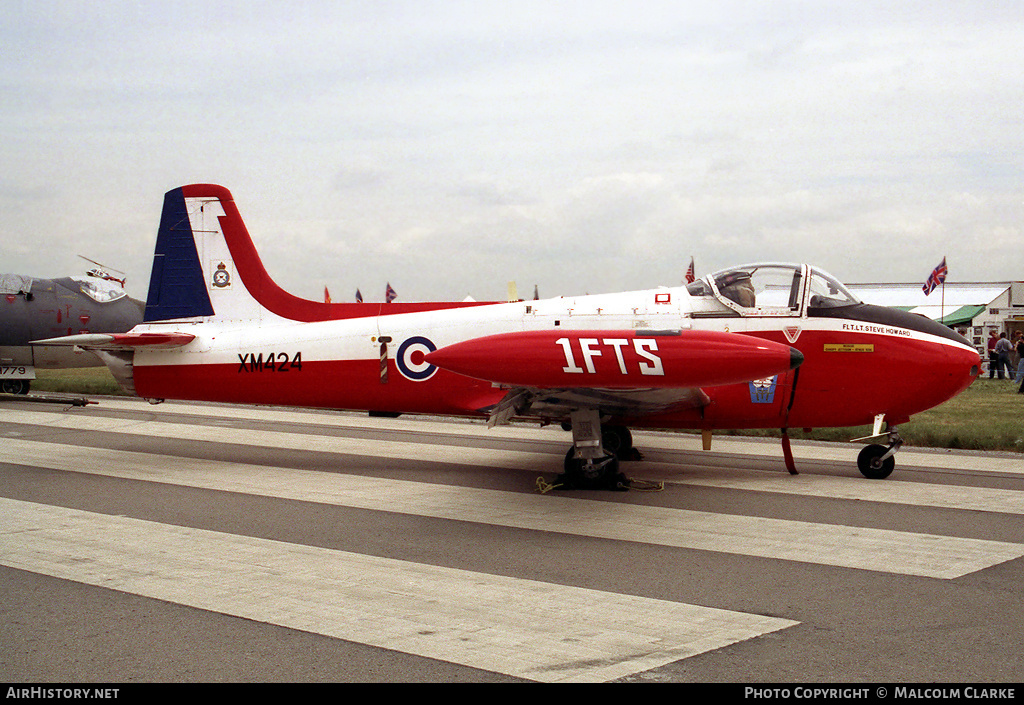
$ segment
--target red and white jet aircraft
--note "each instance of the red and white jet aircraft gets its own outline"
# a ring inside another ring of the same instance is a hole
[[[566,456],[563,483],[576,487],[613,487],[623,482],[618,460],[633,451],[629,427],[701,429],[707,449],[713,429],[782,428],[786,466],[795,473],[786,429],[874,424],[874,437],[888,437],[888,445],[868,444],[857,461],[863,475],[886,478],[894,466],[893,455],[902,442],[895,428],[915,414],[950,399],[968,387],[979,373],[980,357],[968,341],[939,323],[908,312],[860,303],[831,275],[805,264],[753,264],[715,273],[686,286],[624,293],[501,303],[332,303],[303,300],[284,291],[267,275],[228,189],[214,185],[188,185],[166,193],[143,324],[124,334],[71,336],[39,342],[76,345],[97,352],[125,388],[151,400],[174,399],[365,410],[377,415],[407,413],[482,416],[492,425],[525,418],[561,423],[572,430],[573,445]]]

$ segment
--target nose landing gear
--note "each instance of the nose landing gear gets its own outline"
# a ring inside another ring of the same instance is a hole
[[[884,479],[891,474],[895,466],[894,455],[904,443],[895,427],[891,427],[888,431],[887,436],[889,442],[888,446],[877,444],[872,444],[865,447],[858,456],[858,468],[863,475],[870,479]]]

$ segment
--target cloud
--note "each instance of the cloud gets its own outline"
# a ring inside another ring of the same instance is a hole
[[[143,296],[163,191],[187,182],[219,182],[231,188],[273,275],[297,294],[318,298],[325,283],[340,290],[401,279],[403,298],[504,297],[506,280],[525,277],[552,295],[677,283],[691,255],[701,270],[764,259],[811,260],[845,279],[915,280],[945,253],[954,280],[1024,278],[1019,107],[1024,101],[1024,21],[1013,2],[954,3],[726,3],[680,10],[677,3],[646,3],[643,13],[608,3],[522,3],[502,8],[476,3],[108,3],[102,8],[58,1],[42,13],[27,5],[11,8],[2,35],[6,59],[0,70],[0,152],[6,169],[0,192],[5,269],[56,276],[77,268],[72,249],[126,271]]]

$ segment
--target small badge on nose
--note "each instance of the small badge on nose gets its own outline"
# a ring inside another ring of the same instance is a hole
[[[757,404],[773,403],[778,379],[778,374],[773,377],[749,382],[750,396],[752,403]]]

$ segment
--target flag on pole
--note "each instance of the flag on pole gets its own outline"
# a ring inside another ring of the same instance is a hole
[[[686,283],[691,283],[695,281],[695,266],[693,257],[691,257],[691,261],[689,266],[686,272],[685,279]]]
[[[391,287],[390,283],[387,283],[385,297],[386,303],[390,303],[397,298],[397,294],[395,290]]]
[[[355,299],[357,303],[363,303],[363,298],[360,290],[357,288],[355,295]]]
[[[930,294],[935,289],[944,283],[947,273],[946,259],[944,257],[940,264],[936,266],[925,283],[922,288],[926,296]]]
[[[324,293],[324,302],[330,304],[331,300],[327,286],[325,286]]]

